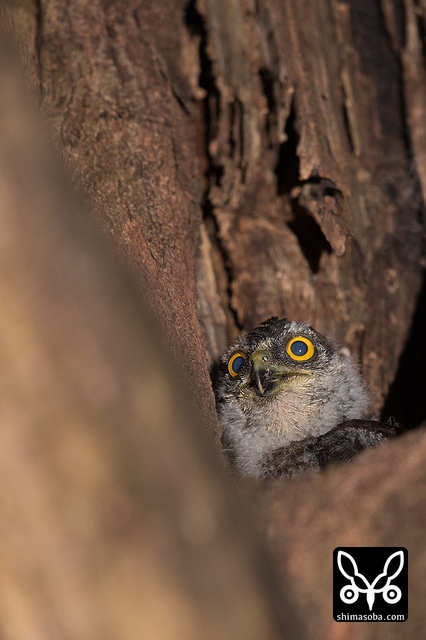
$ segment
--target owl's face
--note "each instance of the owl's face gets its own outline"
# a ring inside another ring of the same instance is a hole
[[[288,390],[312,386],[315,382],[316,377],[332,366],[336,349],[332,343],[306,324],[292,322],[286,319],[280,320],[272,318],[246,336],[241,338],[222,356],[219,369],[220,388],[224,394],[230,394],[235,398],[240,398],[243,405],[249,406],[249,403],[269,403]]]
[[[215,391],[219,418],[223,428],[225,442],[238,457],[239,453],[246,459],[311,435],[319,435],[326,432],[344,420],[361,417],[365,405],[366,395],[358,372],[351,358],[337,347],[334,342],[320,334],[306,324],[271,318],[246,336],[240,338],[220,359]]]

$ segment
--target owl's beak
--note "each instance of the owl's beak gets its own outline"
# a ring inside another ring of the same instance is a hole
[[[250,380],[257,393],[262,396],[267,396],[289,379],[299,375],[306,375],[307,372],[294,370],[287,367],[274,364],[272,355],[266,350],[260,350],[253,353],[250,359],[251,365]]]
[[[257,391],[261,396],[269,395],[277,385],[278,381],[277,374],[279,374],[278,370],[272,363],[272,357],[268,350],[260,350],[253,353],[250,360],[252,366],[250,374],[250,382],[255,385]]]
[[[250,379],[252,383],[256,386],[256,390],[259,394],[263,396],[267,394],[267,390],[269,390],[271,386],[269,373],[263,369],[258,369],[252,368]]]

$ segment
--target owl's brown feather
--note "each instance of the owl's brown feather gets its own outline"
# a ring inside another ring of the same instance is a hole
[[[350,420],[339,425],[328,432],[317,437],[310,437],[297,441],[286,447],[282,447],[274,451],[262,461],[262,468],[260,476],[264,478],[289,477],[303,473],[307,471],[320,470],[332,463],[345,463],[350,461],[363,450],[374,447],[383,442],[397,435],[401,430],[399,426],[370,420]]]

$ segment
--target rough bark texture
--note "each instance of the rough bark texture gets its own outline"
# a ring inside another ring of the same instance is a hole
[[[20,46],[28,80],[40,95],[40,103],[73,180],[121,252],[130,259],[141,291],[182,371],[187,394],[201,410],[204,428],[218,436],[207,368],[234,335],[275,314],[308,321],[346,345],[358,356],[373,397],[372,412],[381,411],[410,329],[422,276],[422,229],[426,183],[426,95],[425,56],[426,8],[424,0],[343,1],[339,0],[175,0],[171,2],[30,0],[8,2],[7,16]],[[367,453],[349,465],[297,480],[254,485],[255,514],[281,574],[285,594],[294,585],[296,606],[308,624],[308,638],[423,637],[425,557],[423,553],[426,437],[421,429]],[[336,546],[406,545],[410,555],[410,620],[403,625],[344,625],[331,621],[331,550]],[[141,467],[134,463],[136,434],[155,428],[157,416],[150,416],[130,434],[109,436],[106,450],[94,417],[92,439],[82,439],[75,456],[89,455],[115,479],[114,457],[108,457],[108,446],[119,448],[123,468],[132,468],[132,488],[156,462],[187,469],[187,482],[157,496],[173,529],[173,514],[187,504],[191,472],[198,483],[202,454],[196,449],[186,456],[159,443]],[[419,306],[402,364],[384,410],[409,416],[413,427],[424,420],[424,307]],[[49,499],[56,476],[49,464],[11,489],[21,513],[31,515],[25,492],[30,484],[42,501]],[[130,557],[147,554],[153,544],[152,571],[158,567],[157,529],[145,512],[140,514],[146,537],[133,529]],[[117,325],[117,346],[132,350],[132,368],[147,356],[131,320],[128,331]],[[40,455],[54,443],[58,457],[73,431],[66,423],[55,440],[35,435],[32,441]],[[106,571],[105,590],[115,574],[102,551],[109,543],[102,526],[90,549],[100,548],[102,564],[92,569],[97,576]],[[52,503],[43,536],[64,518],[59,502]],[[196,618],[203,587],[189,590],[184,603]],[[85,584],[88,597],[96,597],[97,583],[74,572],[75,585]],[[21,596],[30,560],[25,558],[15,591],[5,592]],[[111,286],[109,303],[114,310],[124,304],[117,287]],[[89,490],[88,512],[96,500],[85,483],[76,504],[84,505]],[[7,475],[7,461],[21,456],[12,442],[0,468]],[[54,265],[61,257],[41,243],[39,250]],[[261,626],[267,615],[267,591],[259,600]],[[233,574],[246,586],[247,559]],[[56,554],[73,543],[73,528],[68,542],[56,538]],[[234,559],[234,552],[221,537],[223,558]],[[54,607],[53,626],[69,614]],[[207,609],[200,608],[204,632],[211,620]],[[199,557],[192,546],[187,556],[190,567]],[[231,598],[226,611],[236,608],[244,625],[244,614]],[[187,585],[183,560],[175,573]],[[229,592],[217,582],[223,608]],[[236,539],[247,534],[241,523],[235,523]],[[164,622],[156,637],[172,637]],[[28,528],[28,540],[38,540],[42,533]],[[199,494],[208,503],[208,488],[201,482]],[[131,591],[134,577],[119,573]],[[67,580],[68,564],[54,574]],[[274,637],[272,627],[256,637]],[[100,280],[108,291],[109,270]],[[288,637],[299,638],[301,633],[290,628]],[[181,606],[171,594],[170,608]],[[35,601],[33,616],[39,616],[39,601]],[[404,403],[420,408],[411,414]],[[170,435],[175,448],[181,436]]]
[[[307,2],[277,2],[271,1],[257,3],[225,2],[198,3],[205,39],[204,80],[207,67],[217,95],[212,107],[211,86],[207,100],[209,179],[205,194],[214,222],[206,221],[212,241],[219,244],[228,276],[225,293],[235,323],[227,323],[228,333],[250,328],[272,314],[310,321],[319,331],[333,335],[358,354],[374,396],[373,409],[378,410],[393,378],[406,335],[420,281],[420,240],[418,215],[422,198],[412,170],[401,90],[401,63],[390,43],[377,3]],[[414,127],[425,126],[418,95],[419,61],[406,54],[408,45],[399,44],[399,52],[405,56],[405,74],[416,77],[403,85]],[[219,326],[216,341],[210,340],[211,351],[223,349],[223,328]],[[416,162],[421,173],[421,134],[413,129],[412,134],[420,142]],[[410,38],[419,43],[419,33],[414,31]],[[414,109],[412,92],[420,105]],[[224,287],[218,276],[217,289]]]
[[[358,355],[373,396],[372,411],[379,411],[395,374],[420,284],[420,233],[421,187],[425,185],[424,145],[425,85],[421,39],[421,7],[388,3],[349,3],[332,0],[293,3],[270,0],[254,3],[239,0],[159,3],[120,2],[66,3],[61,0],[28,3],[11,14],[19,28],[33,85],[40,87],[42,104],[77,185],[85,191],[95,212],[132,260],[150,305],[163,324],[171,349],[183,364],[205,414],[212,410],[200,331],[195,308],[194,253],[201,243],[197,264],[198,304],[210,359],[214,359],[237,331],[248,329],[272,314],[310,321],[320,331],[334,336]],[[205,214],[200,234],[201,204]]]

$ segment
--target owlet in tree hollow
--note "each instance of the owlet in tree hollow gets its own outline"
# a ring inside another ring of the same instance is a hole
[[[238,339],[220,359],[215,387],[218,414],[223,431],[222,443],[239,475],[266,477],[289,476],[311,469],[322,469],[328,462],[348,461],[363,449],[374,446],[396,434],[398,427],[362,418],[367,406],[368,396],[358,369],[347,350],[341,349],[330,339],[323,336],[306,324],[273,317],[247,335]]]

